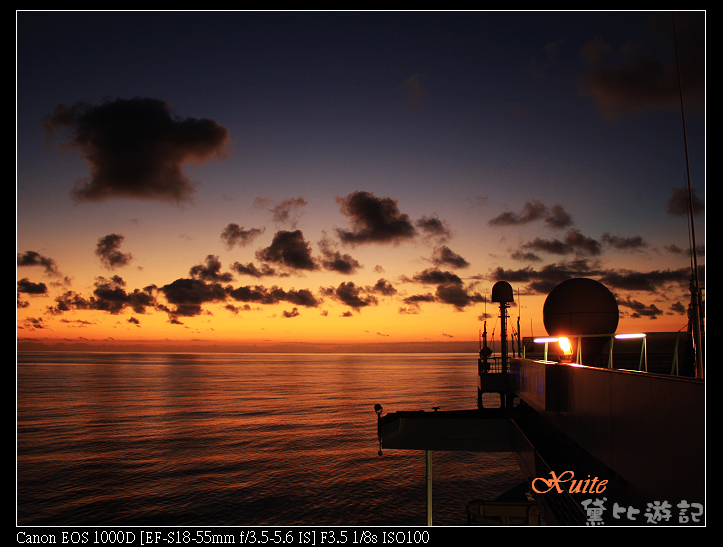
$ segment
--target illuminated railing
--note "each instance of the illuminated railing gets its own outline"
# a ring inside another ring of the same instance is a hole
[[[607,368],[613,369],[613,350],[615,340],[626,339],[641,339],[640,359],[638,370],[648,372],[647,345],[647,335],[644,333],[625,333],[621,334],[578,335],[566,337],[543,337],[531,339],[536,344],[544,344],[544,361],[548,361],[548,355],[549,345],[557,343],[560,349],[558,353],[562,353],[566,357],[563,362],[572,361],[572,346],[570,339],[576,340],[576,355],[573,362],[576,364],[583,364],[582,359],[583,353],[582,349],[583,345],[583,338],[609,338],[609,347]],[[671,374],[678,374],[678,351],[679,337],[680,333],[676,333],[675,348],[671,370]],[[525,357],[527,344],[523,344],[523,350],[522,357]]]

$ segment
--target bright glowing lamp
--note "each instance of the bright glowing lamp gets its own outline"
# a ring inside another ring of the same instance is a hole
[[[570,341],[567,337],[559,337],[558,342],[559,345],[561,349],[565,355],[571,355],[572,353],[572,347]]]

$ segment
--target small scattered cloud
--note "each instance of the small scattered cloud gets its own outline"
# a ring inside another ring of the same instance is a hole
[[[298,310],[298,308],[294,307],[290,312],[285,310],[281,313],[284,318],[290,318],[297,317],[301,314]]]
[[[470,266],[469,262],[446,246],[442,246],[435,248],[432,257],[432,263],[438,266],[449,266],[462,269]]]
[[[256,256],[259,261],[275,264],[291,270],[302,270],[313,271],[319,269],[319,266],[312,256],[310,244],[304,238],[303,234],[300,230],[290,231],[281,230],[276,233],[270,246],[257,251]]]
[[[424,77],[419,74],[414,74],[406,79],[403,83],[401,87],[404,97],[404,103],[410,105],[413,110],[419,108],[427,93],[423,81]]]
[[[47,286],[43,283],[37,283],[31,282],[27,277],[17,281],[17,292],[32,295],[47,295],[48,291]]]
[[[641,236],[625,237],[611,235],[606,232],[601,238],[603,243],[612,247],[617,250],[632,251],[636,251],[644,249],[648,247],[648,245]]]
[[[378,299],[373,295],[364,292],[362,288],[356,286],[352,281],[347,282],[343,282],[336,288],[333,287],[322,289],[322,294],[333,298],[357,311],[361,311],[361,308],[378,304]]]
[[[301,208],[307,205],[307,201],[302,197],[285,199],[280,203],[270,209],[273,221],[279,223],[295,228],[301,216]]]
[[[352,274],[357,272],[362,266],[359,262],[350,255],[346,253],[342,253],[334,248],[334,243],[326,236],[318,242],[319,248],[322,254],[322,258],[320,260],[320,264],[322,268],[328,271],[333,271],[344,274]]]
[[[424,234],[426,238],[434,239],[441,244],[451,238],[452,233],[446,222],[434,216],[424,216],[415,222],[415,226],[419,228]]]
[[[689,215],[690,205],[692,199],[693,211],[695,216],[702,216],[705,212],[705,205],[703,200],[698,197],[696,189],[692,188],[690,194],[686,187],[673,188],[667,206],[667,214],[675,216],[685,217]]]
[[[570,229],[562,240],[556,239],[549,239],[535,238],[533,241],[522,244],[521,249],[525,251],[542,252],[559,255],[576,254],[580,255],[597,256],[602,253],[602,246],[597,240],[583,235],[578,229]]]
[[[113,270],[119,267],[127,266],[133,259],[132,254],[120,252],[120,248],[125,238],[122,234],[110,234],[99,239],[97,244],[95,253],[100,259],[102,265],[109,270]]]
[[[189,274],[191,278],[214,282],[225,283],[231,282],[233,278],[232,274],[220,272],[222,266],[218,256],[212,255],[206,255],[205,264],[194,265],[190,270]]]
[[[235,223],[229,223],[224,229],[221,234],[221,239],[229,250],[233,249],[234,246],[244,247],[252,242],[255,238],[264,233],[265,229],[263,228],[251,228],[247,230]]]
[[[565,229],[573,224],[572,218],[562,205],[557,204],[549,208],[539,200],[534,199],[525,203],[522,209],[519,213],[508,211],[504,212],[488,221],[488,225],[496,227],[525,225],[542,219],[550,228],[557,229]]]
[[[585,43],[579,54],[587,63],[587,70],[581,79],[579,88],[581,96],[592,96],[599,113],[610,121],[627,114],[636,114],[653,110],[675,111],[680,109],[680,90],[675,52],[670,50],[664,51],[657,47],[655,41],[631,43],[615,48],[600,37]],[[703,112],[705,94],[705,12],[675,12],[677,41],[679,50],[681,79],[684,87],[687,110]],[[654,15],[651,27],[668,37],[674,33],[670,13]],[[666,38],[662,43],[670,44],[670,38]]]
[[[55,260],[51,258],[43,256],[34,251],[27,251],[23,254],[17,253],[17,267],[41,266],[45,270],[45,274],[49,276],[61,276],[57,264]]]
[[[402,241],[414,238],[417,233],[408,215],[400,213],[397,201],[391,198],[378,198],[372,193],[361,191],[356,191],[343,198],[337,196],[336,200],[340,206],[341,212],[351,220],[352,230],[337,229],[337,235],[343,243],[354,245],[372,243],[389,243],[396,244]]]

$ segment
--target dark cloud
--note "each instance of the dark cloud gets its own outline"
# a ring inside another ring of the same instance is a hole
[[[523,252],[518,250],[511,254],[511,258],[521,261],[534,262],[538,262],[543,259],[534,253],[530,252]]]
[[[674,244],[673,244],[663,246],[669,252],[673,254],[680,255],[685,255],[690,256],[690,249],[683,249],[678,246]],[[696,245],[696,252],[698,256],[705,256],[705,247],[702,245]]]
[[[545,218],[548,212],[547,208],[543,203],[538,200],[532,200],[532,202],[526,202],[520,213],[504,212],[492,219],[487,223],[491,226],[506,226],[523,225],[541,219]]]
[[[176,280],[169,284],[164,286],[159,289],[169,303],[175,306],[175,310],[169,310],[169,314],[173,317],[182,316],[190,317],[202,314],[202,305],[209,303],[220,302],[224,302],[227,297],[227,291],[220,283],[208,283],[199,279],[190,279],[182,278]]]
[[[416,221],[415,225],[424,233],[426,237],[437,239],[439,242],[443,242],[451,238],[452,233],[446,222],[434,216],[429,217],[425,216]]]
[[[404,303],[413,305],[417,305],[420,303],[426,303],[435,302],[436,300],[435,296],[430,293],[425,294],[419,294],[410,296],[403,299]]]
[[[141,289],[135,289],[130,292],[126,291],[126,282],[120,277],[116,275],[109,279],[102,277],[96,278],[93,295],[87,298],[72,291],[67,291],[56,298],[56,305],[47,307],[47,313],[54,315],[60,315],[64,312],[78,310],[96,310],[103,311],[113,314],[118,314],[129,308],[134,312],[141,314],[145,313],[147,308],[157,308],[156,287],[152,285]]]
[[[230,251],[235,245],[243,247],[249,244],[258,236],[264,233],[265,229],[252,228],[247,230],[234,223],[229,223],[224,229],[221,234],[221,239]]]
[[[241,302],[271,305],[282,302],[286,302],[294,305],[306,307],[319,307],[320,301],[307,289],[303,289],[299,290],[291,289],[287,291],[276,286],[269,288],[258,286],[243,286],[229,291],[228,295],[235,300]]]
[[[241,275],[249,275],[258,278],[272,276],[286,277],[289,274],[285,273],[279,272],[267,264],[262,262],[260,269],[252,263],[244,264],[246,265],[236,262],[231,265],[231,269],[240,274]]]
[[[325,270],[334,271],[344,274],[348,274],[355,273],[362,266],[359,262],[348,254],[343,254],[339,251],[328,251],[330,252],[325,252],[321,261],[321,265]]]
[[[687,312],[687,307],[682,304],[678,301],[670,306],[671,313],[674,314],[685,315]]]
[[[523,244],[521,248],[527,250],[539,251],[554,254],[564,255],[573,253],[583,255],[596,256],[602,254],[602,248],[599,242],[592,238],[585,236],[577,229],[570,229],[566,234],[563,240],[535,238],[533,241]]]
[[[222,274],[220,271],[222,266],[218,256],[212,255],[206,255],[205,264],[194,265],[190,270],[189,275],[194,279],[222,283],[227,283],[233,280],[233,275],[227,272]]]
[[[316,270],[320,267],[312,257],[310,244],[305,241],[303,234],[300,230],[290,231],[282,231],[277,232],[274,236],[272,243],[269,247],[257,251],[256,256],[260,261],[274,263],[293,270],[306,270],[311,271]]]
[[[643,240],[641,236],[625,237],[617,236],[613,236],[606,232],[601,238],[604,244],[608,245],[618,250],[639,250],[648,247],[648,244]]]
[[[55,260],[47,257],[45,257],[34,251],[27,251],[23,254],[17,253],[17,266],[25,267],[26,266],[40,266],[44,268],[47,275],[53,276],[57,276],[61,275],[58,270],[57,264]]]
[[[591,264],[586,258],[558,263],[548,264],[537,270],[530,267],[516,270],[506,270],[499,267],[493,270],[490,276],[490,281],[507,281],[511,283],[527,284],[527,291],[538,294],[547,294],[561,282],[574,277],[596,277],[604,273],[597,264]]]
[[[582,277],[587,277],[596,279],[612,290],[635,291],[641,291],[655,294],[667,287],[672,286],[684,289],[690,281],[690,268],[684,268],[673,270],[656,270],[643,272],[621,269],[603,269],[596,263],[590,263],[586,258],[571,261],[549,264],[537,270],[530,267],[517,270],[506,270],[502,268],[497,268],[492,271],[489,277],[491,281],[505,280],[511,283],[527,284],[527,291],[539,294],[547,294],[561,282],[571,278]],[[704,268],[700,266],[700,271],[703,272]]]
[[[22,279],[17,282],[17,292],[22,293],[34,295],[47,295],[47,286],[43,283],[37,283],[31,282],[27,277]]]
[[[336,201],[340,204],[341,213],[350,218],[352,225],[352,231],[337,229],[337,233],[341,241],[352,245],[370,243],[397,243],[415,237],[416,231],[408,216],[399,211],[397,201],[390,198],[378,198],[372,193],[360,191],[356,191],[345,198],[337,197]]]
[[[570,214],[566,212],[564,208],[561,205],[557,204],[552,207],[550,214],[545,219],[545,223],[549,226],[556,229],[565,229],[573,224],[572,218]]]
[[[298,308],[294,307],[291,312],[285,310],[282,312],[282,316],[286,318],[291,318],[296,317],[300,315]]]
[[[515,226],[524,225],[535,221],[542,220],[550,227],[556,229],[560,229],[568,227],[573,224],[571,216],[565,210],[561,205],[557,204],[553,206],[551,210],[539,200],[534,199],[525,203],[522,210],[518,213],[508,211],[502,213],[488,222],[489,226]]]
[[[617,299],[617,303],[619,307],[629,308],[632,310],[631,317],[634,318],[648,317],[651,319],[657,319],[658,315],[663,315],[663,311],[653,304],[649,305],[646,305],[638,301],[632,299],[629,297],[624,300]]]
[[[397,290],[390,282],[383,278],[381,278],[376,282],[374,286],[369,289],[369,292],[372,292],[380,294],[384,296],[392,296],[397,294]]]
[[[440,246],[442,247],[435,248],[433,253],[432,260],[433,263],[438,266],[448,265],[457,268],[466,268],[471,265],[464,258],[450,250],[448,246]]]
[[[344,274],[349,274],[356,273],[358,269],[362,267],[360,263],[350,255],[334,249],[332,243],[329,238],[325,237],[318,243],[322,256],[320,263],[322,268],[329,271],[335,271]]]
[[[436,300],[439,302],[452,305],[458,310],[462,310],[466,306],[476,303],[483,302],[484,298],[478,293],[470,293],[467,289],[456,283],[443,284],[438,286],[436,292]]]
[[[158,99],[145,98],[112,100],[96,106],[80,102],[70,107],[63,104],[58,105],[52,115],[47,116],[42,123],[49,139],[57,131],[69,133],[68,148],[77,150],[90,164],[91,177],[77,182],[71,196],[77,201],[100,201],[111,198],[125,198],[168,201],[179,203],[189,200],[195,189],[181,168],[185,162],[201,163],[227,155],[230,137],[227,129],[212,120],[174,117],[168,104]]]
[[[377,305],[378,301],[376,297],[370,294],[362,294],[362,289],[351,282],[343,282],[336,288],[331,287],[323,290],[323,294],[327,295],[358,311],[362,308],[372,305]]]
[[[586,43],[579,54],[587,61],[588,68],[580,83],[580,95],[593,97],[598,111],[606,118],[613,119],[625,114],[635,114],[650,110],[680,110],[679,85],[675,54],[673,48],[673,27],[670,13],[654,15],[651,28],[663,38],[656,43],[653,39],[646,43],[629,43],[615,48],[600,37]],[[676,13],[676,26],[679,50],[681,78],[683,84],[687,112],[692,106],[695,111],[702,112],[705,95],[705,12],[700,12]],[[657,43],[666,44],[667,51],[657,47]]]
[[[126,321],[131,324],[135,324],[136,326],[140,326],[140,322],[137,318],[133,317],[131,317]]]
[[[415,282],[426,284],[456,284],[460,285],[463,283],[461,278],[452,272],[446,271],[442,271],[436,268],[430,268],[414,275],[413,280]]]
[[[641,272],[622,269],[616,270],[611,270],[604,272],[599,281],[612,289],[649,292],[654,293],[666,285],[671,284],[676,284],[682,287],[687,286],[690,280],[690,274],[691,270],[688,267],[675,270],[657,270],[645,272]]]
[[[120,248],[125,238],[122,234],[110,234],[99,239],[96,248],[95,253],[100,259],[103,266],[110,270],[120,267],[127,266],[133,259],[132,254],[120,252]]]
[[[705,214],[705,205],[702,199],[697,196],[697,189],[691,188],[692,197],[690,196],[686,187],[672,188],[672,193],[667,205],[667,212],[669,215],[685,217],[689,215],[691,198],[692,199],[694,215],[699,216]]]
[[[126,292],[125,287],[126,283],[118,276],[114,276],[110,279],[100,277],[96,278],[95,288],[93,292],[94,298],[94,309],[105,311],[113,314],[117,314],[130,307],[135,313],[145,313],[146,308],[152,308],[156,306],[155,287],[153,286],[146,287],[142,290],[136,289],[131,292]]]
[[[295,228],[301,214],[300,208],[308,204],[307,202],[303,197],[287,199],[270,209],[272,216],[272,221],[289,225],[294,228]]]

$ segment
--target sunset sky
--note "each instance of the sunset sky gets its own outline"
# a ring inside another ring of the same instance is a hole
[[[618,299],[621,332],[677,331],[687,324],[690,266],[685,153],[671,14],[659,12],[167,12],[17,12],[17,171],[16,175],[17,349],[91,347],[136,349],[158,343],[167,348],[336,347],[385,343],[476,341],[487,312],[487,330],[499,337],[496,307],[488,301],[497,280],[510,281],[517,301],[509,312],[524,336],[545,334],[541,308],[550,289],[571,276],[601,280]],[[700,266],[705,264],[705,12],[676,14]]]

